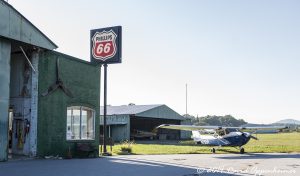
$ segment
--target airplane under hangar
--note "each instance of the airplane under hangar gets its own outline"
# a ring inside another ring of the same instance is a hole
[[[162,104],[152,105],[142,105],[128,104],[130,105],[112,106],[107,106],[107,134],[115,141],[121,141],[133,139],[135,140],[144,139],[174,140],[183,139],[190,139],[192,133],[188,131],[180,131],[165,129],[159,129],[156,134],[151,131],[156,127],[162,124],[175,124],[179,125],[190,124],[190,119],[188,119],[179,114],[167,106]],[[102,131],[103,121],[103,112],[104,111],[100,110],[100,131]],[[100,108],[103,109],[103,107]]]

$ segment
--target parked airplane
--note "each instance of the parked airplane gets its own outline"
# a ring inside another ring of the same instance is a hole
[[[135,129],[131,131],[130,137],[133,139],[138,138],[136,139],[146,138],[153,139],[156,135],[156,133],[145,131],[137,130]]]
[[[192,131],[192,137],[194,141],[198,144],[208,146],[218,146],[223,147],[221,146],[239,147],[241,155],[245,152],[244,148],[242,146],[248,143],[251,138],[257,140],[259,140],[254,136],[252,134],[259,130],[279,130],[287,128],[284,126],[257,127],[233,127],[211,126],[205,126],[183,125],[177,125],[163,124],[155,128],[157,129],[160,128],[178,130]],[[215,153],[217,149],[213,148],[212,148],[211,152]]]

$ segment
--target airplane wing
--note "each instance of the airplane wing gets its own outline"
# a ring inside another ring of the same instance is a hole
[[[254,126],[252,127],[239,127],[238,129],[242,131],[248,131],[246,130],[250,131],[253,130],[251,131],[256,130],[276,130],[287,129],[287,127],[285,126],[264,126],[262,127],[258,126]]]
[[[251,131],[260,130],[276,130],[285,129],[288,127],[282,126],[275,126],[255,127],[231,127],[213,126],[204,126],[186,125],[175,125],[167,124],[163,124],[155,128],[158,129],[158,128],[171,129],[178,130],[193,131],[197,131],[207,129],[215,130],[228,129],[237,129],[243,131],[247,131],[247,130]]]
[[[160,128],[169,129],[179,130],[192,131],[197,131],[206,129],[210,129],[215,130],[223,128],[219,126],[203,126],[187,125],[175,125],[167,124],[163,124],[157,127],[156,128],[156,129]]]

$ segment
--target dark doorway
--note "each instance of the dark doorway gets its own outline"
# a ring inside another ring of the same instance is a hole
[[[158,126],[162,124],[173,124],[178,125],[180,124],[180,120],[166,119],[153,118],[145,117],[131,116],[130,119],[130,131],[131,135],[137,131],[143,133],[148,134],[148,132],[153,132],[154,129]],[[179,130],[159,129],[158,130],[155,137],[151,138],[150,136],[152,135],[149,135],[149,137],[139,138],[135,138],[135,140],[142,139],[151,139],[170,140],[179,140],[180,138],[180,132]]]

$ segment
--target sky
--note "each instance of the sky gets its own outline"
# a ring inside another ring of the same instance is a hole
[[[165,104],[180,114],[186,114],[186,83],[188,92],[187,113],[195,116],[218,115],[230,115],[251,123],[269,123],[288,118],[300,120],[300,1],[294,0],[205,0],[143,0],[88,0],[84,1],[64,0],[41,1],[37,0],[8,0],[13,6],[59,46],[57,51],[86,60],[90,61],[90,29],[122,25],[122,63],[108,65],[108,105],[126,105],[133,102],[138,105],[153,104]]]

